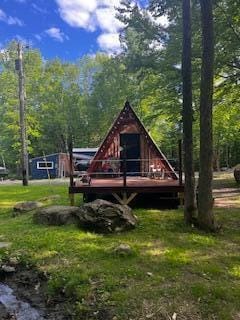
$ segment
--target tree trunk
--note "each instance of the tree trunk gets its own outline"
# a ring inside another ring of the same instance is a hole
[[[29,173],[28,166],[28,157],[27,142],[26,121],[25,99],[24,88],[24,84],[23,63],[23,52],[22,45],[19,41],[18,46],[18,60],[19,68],[18,72],[19,78],[19,103],[20,125],[20,130],[21,150],[21,154],[22,176],[22,182],[23,186],[28,186]]]
[[[212,183],[213,142],[212,133],[212,107],[213,85],[214,46],[213,21],[212,0],[200,0],[201,9],[202,31],[202,42],[203,48],[202,59],[201,82],[200,105],[200,162],[199,177],[198,200],[198,220],[200,228],[210,231],[215,231],[215,226],[213,210]]]
[[[185,178],[184,207],[184,214],[185,220],[187,224],[191,224],[195,209],[194,171],[193,160],[193,148],[192,125],[193,118],[192,101],[192,76],[191,53],[191,0],[182,0],[183,26],[183,40],[182,63],[182,69],[183,91],[183,109],[182,113],[183,119],[183,131],[184,165]]]

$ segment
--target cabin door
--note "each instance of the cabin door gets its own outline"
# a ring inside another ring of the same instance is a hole
[[[132,133],[123,133],[125,134],[120,134],[120,145],[123,149],[121,152],[121,159],[123,160],[125,156],[127,160],[133,160],[131,161],[127,161],[126,165],[127,167],[127,174],[130,175],[140,175],[140,134]]]

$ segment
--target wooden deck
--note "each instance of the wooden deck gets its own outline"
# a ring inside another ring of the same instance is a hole
[[[128,176],[126,180],[126,186],[124,186],[123,177],[111,178],[95,178],[91,180],[91,185],[86,185],[79,181],[75,181],[75,185],[69,187],[69,192],[72,204],[74,204],[74,194],[79,193],[86,195],[94,194],[97,195],[111,195],[121,204],[129,204],[137,195],[149,193],[163,195],[169,195],[169,198],[183,198],[179,195],[184,193],[184,184],[179,185],[179,180],[168,179],[164,180],[151,179],[146,177],[132,177]]]
[[[69,188],[69,193],[102,193],[125,192],[154,193],[183,192],[185,186],[179,184],[179,180],[175,180],[171,179],[163,180],[152,179],[145,177],[127,177],[126,186],[123,185],[123,180],[122,176],[117,178],[96,178],[92,179],[90,186],[82,184],[81,182],[76,181],[74,186]]]

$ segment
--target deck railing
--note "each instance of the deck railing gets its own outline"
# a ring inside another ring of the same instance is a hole
[[[161,158],[151,159],[117,159],[107,158],[109,159],[97,160],[90,160],[89,163],[90,169],[93,162],[97,163],[97,165],[92,167],[98,168],[95,170],[97,171],[85,170],[74,171],[74,175],[77,176],[78,181],[80,181],[84,184],[91,184],[91,178],[106,178],[104,179],[113,178],[122,178],[123,186],[127,186],[127,178],[137,176],[147,177],[151,179],[162,180],[172,180],[175,174],[175,180],[178,179],[175,172],[173,168],[169,165],[169,171],[161,165],[161,160],[166,162],[166,158],[160,159]]]

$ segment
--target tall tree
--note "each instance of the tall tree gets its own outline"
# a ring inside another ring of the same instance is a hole
[[[213,142],[212,135],[212,114],[213,94],[214,46],[213,14],[212,0],[200,0],[201,10],[202,34],[202,59],[200,103],[200,158],[199,179],[198,202],[198,219],[200,227],[206,230],[215,231],[215,224],[213,210],[212,183]]]
[[[17,71],[18,69],[19,83],[19,106],[20,118],[19,116],[20,122],[19,121],[20,126],[20,130],[21,150],[21,155],[22,177],[22,182],[23,186],[27,186],[28,184],[29,175],[28,170],[28,155],[27,140],[26,119],[25,103],[24,82],[23,60],[23,46],[20,41],[18,44],[18,61],[17,59],[18,64]]]
[[[184,153],[184,161],[185,183],[185,193],[184,197],[185,201],[184,206],[184,215],[186,223],[191,224],[195,208],[194,176],[193,157],[193,142],[192,123],[193,119],[192,100],[192,74],[191,51],[191,0],[183,0],[182,4],[183,22],[183,40],[182,63],[183,94],[183,108],[182,112],[183,120],[183,131]]]

